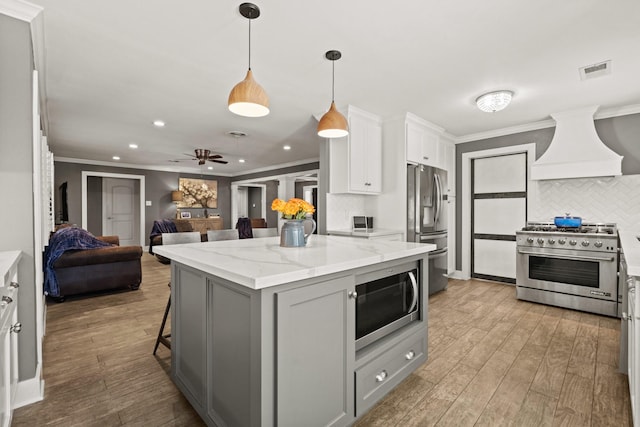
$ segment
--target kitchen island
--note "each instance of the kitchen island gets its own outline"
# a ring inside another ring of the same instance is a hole
[[[427,257],[434,245],[331,236],[313,235],[304,248],[281,248],[277,237],[185,244],[158,247],[158,254],[171,259],[172,278],[171,295],[172,379],[208,425],[227,426],[276,426],[350,425],[427,359],[427,296],[428,278]],[[357,351],[355,347],[356,312],[356,284],[383,270],[391,271],[409,263],[419,268],[419,319]]]

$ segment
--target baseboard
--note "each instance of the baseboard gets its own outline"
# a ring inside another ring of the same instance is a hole
[[[469,277],[464,275],[462,271],[458,270],[457,270],[447,276],[449,277],[449,278],[461,280],[468,280],[471,278]]]
[[[13,409],[19,408],[39,401],[43,400],[44,396],[44,387],[45,383],[43,379],[41,379],[41,365],[37,365],[36,374],[33,378],[27,380],[19,381],[17,387],[15,398],[13,404]]]

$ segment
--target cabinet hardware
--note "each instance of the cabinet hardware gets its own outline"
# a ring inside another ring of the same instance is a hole
[[[357,293],[356,291],[349,291],[348,293],[348,297],[351,299],[357,299],[358,294]]]
[[[628,315],[626,312],[623,312],[621,316],[623,321],[624,320],[632,321],[632,316]]]
[[[10,332],[19,333],[21,332],[22,324],[19,322],[18,321],[15,325],[11,326],[10,331]]]
[[[405,359],[408,360],[412,360],[415,356],[415,352],[412,350],[411,350],[405,355]]]
[[[388,375],[386,370],[382,370],[375,378],[377,383],[378,382],[382,382],[387,378],[387,374]]]
[[[2,296],[2,298],[0,301],[0,306],[5,306],[13,302],[13,299],[7,296]]]
[[[19,288],[19,284],[16,282],[11,282],[9,285],[9,287],[15,288]]]

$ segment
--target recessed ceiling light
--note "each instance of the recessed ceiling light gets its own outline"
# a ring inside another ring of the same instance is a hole
[[[118,156],[113,156],[112,159],[115,160],[120,160],[120,157]]]
[[[286,150],[290,150],[291,148],[291,146],[287,145],[283,146],[283,149]]]
[[[154,120],[153,124],[157,127],[164,127],[166,123],[164,121],[160,120]]]
[[[245,163],[245,159],[239,159],[239,163]]]
[[[129,143],[129,148],[132,149],[137,149],[138,147],[138,145],[133,143],[131,143],[130,145]]]
[[[207,170],[208,169],[209,170],[213,170],[213,167],[212,166],[208,166]]]

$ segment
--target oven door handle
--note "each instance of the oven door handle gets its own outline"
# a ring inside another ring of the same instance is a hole
[[[532,255],[550,258],[563,259],[580,260],[603,261],[608,262],[612,262],[616,259],[613,257],[596,257],[573,255],[570,256],[566,255],[556,255],[545,253],[540,253],[528,251],[525,251],[518,249],[518,253],[528,255]]]
[[[417,282],[415,276],[412,271],[409,271],[408,273],[411,283],[413,291],[413,297],[412,302],[409,309],[407,313],[409,314],[413,312],[417,306],[418,298],[418,287]]]

